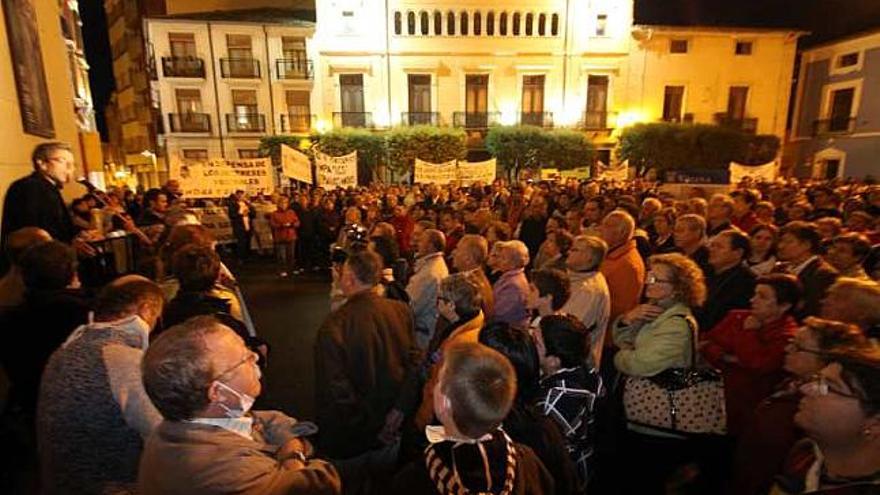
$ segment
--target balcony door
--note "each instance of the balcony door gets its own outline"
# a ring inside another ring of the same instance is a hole
[[[663,115],[663,120],[669,122],[681,122],[682,118],[684,86],[666,86],[664,92]]]
[[[172,57],[179,58],[194,58],[197,56],[196,49],[196,45],[193,33],[169,33],[169,44]]]
[[[209,130],[208,125],[207,115],[203,113],[201,94],[199,89],[177,88],[175,91],[176,104],[178,113],[177,121],[171,121],[172,131],[185,132],[206,132]]]
[[[466,75],[466,127],[488,127],[488,75]]]
[[[234,77],[251,77],[254,71],[252,45],[251,44],[251,38],[249,35],[227,34],[227,51],[229,62],[230,74]]]
[[[852,108],[854,100],[854,88],[846,88],[833,91],[831,95],[831,99],[829,120],[829,131],[848,131],[852,114]]]
[[[297,90],[289,90],[285,93],[287,109],[287,121],[286,130],[291,131],[308,131],[311,125],[310,110],[310,96],[309,91]]]
[[[588,80],[585,125],[586,129],[607,129],[607,115],[609,80],[608,76],[589,75]]]
[[[544,96],[545,75],[529,75],[523,77],[523,84],[521,108],[522,115],[521,124],[543,126]]]
[[[422,74],[408,74],[408,81],[409,111],[409,119],[406,123],[410,125],[426,125],[431,124],[431,76]]]
[[[234,127],[238,130],[246,130],[259,128],[259,120],[257,98],[257,94],[255,90],[232,90],[232,100],[234,120]]]
[[[727,115],[728,119],[735,121],[743,121],[746,117],[746,107],[749,88],[746,86],[731,86],[729,92]]]
[[[364,99],[363,74],[340,74],[340,97],[343,126],[356,127],[364,127],[366,123]]]
[[[283,69],[286,75],[305,75],[307,72],[307,59],[305,38],[301,37],[295,37],[283,36],[282,43]]]

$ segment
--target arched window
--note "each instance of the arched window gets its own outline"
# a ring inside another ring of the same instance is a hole
[[[420,14],[420,31],[421,35],[428,35],[429,31],[429,17],[427,12],[422,11]]]
[[[525,19],[525,33],[528,37],[533,35],[533,23],[534,17],[532,13],[527,13]]]
[[[486,23],[486,34],[489,36],[494,36],[495,32],[495,15],[493,11],[487,12]]]
[[[460,15],[460,35],[468,35],[468,14],[466,11],[462,11]]]
[[[517,12],[518,13],[514,13],[512,20],[512,33],[515,37],[520,35],[521,14]]]
[[[410,35],[414,35],[416,32],[416,17],[415,13],[411,11],[407,13],[407,33]]]
[[[456,20],[456,16],[451,10],[447,15],[447,35],[452,36],[456,34],[455,28]]]
[[[557,36],[559,32],[559,15],[555,13],[553,15],[552,13],[551,24],[551,35],[553,36]]]
[[[398,11],[397,10],[394,14],[394,31],[396,35],[400,35],[402,31],[402,14]]]
[[[546,34],[546,14],[542,13],[540,13],[538,19],[538,35],[541,36],[545,36]]]
[[[508,22],[508,14],[505,12],[501,12],[499,20],[499,34],[502,36],[506,36],[508,32],[507,26]]]
[[[482,14],[478,11],[473,14],[473,34],[477,36],[482,34]]]
[[[442,14],[438,11],[434,11],[434,35],[442,35]]]

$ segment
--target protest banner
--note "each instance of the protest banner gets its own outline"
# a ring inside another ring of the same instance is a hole
[[[274,189],[274,181],[271,161],[268,157],[259,159],[233,160],[216,159],[205,162],[187,162],[181,163],[171,169],[171,178],[176,179],[180,182],[184,196],[188,198],[217,198],[226,197],[238,190],[243,190],[249,195],[271,193]]]
[[[731,184],[738,184],[744,177],[750,177],[755,180],[762,180],[767,182],[771,182],[776,180],[778,172],[778,161],[774,161],[761,165],[752,166],[739,164],[735,162],[731,162],[729,167],[730,177],[729,179]]]
[[[285,177],[310,184],[313,184],[311,168],[311,162],[308,156],[301,152],[282,143],[281,150],[282,173]]]
[[[317,151],[315,157],[316,173],[318,186],[330,189],[335,188],[357,187],[357,152],[355,151],[347,155],[336,157],[331,157]]]
[[[579,167],[574,169],[559,171],[559,179],[569,179],[571,178],[580,180],[589,179],[590,177],[590,167]]]
[[[546,168],[542,167],[540,170],[540,178],[542,181],[559,180],[561,176],[559,170],[555,168]]]
[[[227,209],[224,207],[204,207],[202,208],[189,208],[194,213],[195,213],[202,225],[209,231],[219,244],[233,243],[235,241],[230,221],[228,217]]]
[[[496,174],[496,158],[491,159],[483,162],[472,162],[458,161],[458,179],[462,185],[468,185],[476,182],[480,182],[484,184],[490,184],[495,180]]]
[[[414,177],[415,183],[423,184],[427,184],[431,183],[439,185],[446,185],[457,179],[458,175],[456,160],[438,164],[415,159]]]

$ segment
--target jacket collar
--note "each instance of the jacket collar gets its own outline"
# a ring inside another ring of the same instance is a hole
[[[436,252],[421,257],[416,260],[415,264],[414,271],[418,271],[426,265],[430,263],[434,263],[438,258],[442,259],[444,253],[440,252]]]
[[[617,247],[612,250],[607,254],[606,259],[619,259],[627,255],[632,251],[636,249],[636,243],[635,239],[631,239]]]
[[[501,283],[501,282],[518,276],[519,275],[524,273],[524,268],[520,268],[511,270],[505,272],[501,275],[496,283]]]
[[[484,321],[484,316],[481,310],[476,316],[465,322],[461,324],[453,330],[451,334],[446,338],[451,338],[455,336],[481,329],[483,325]]]

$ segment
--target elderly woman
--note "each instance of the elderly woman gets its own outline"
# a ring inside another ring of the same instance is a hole
[[[528,313],[526,304],[528,297],[528,281],[525,275],[524,270],[529,261],[529,250],[523,242],[515,240],[504,242],[497,242],[493,248],[493,256],[489,258],[494,270],[501,273],[493,288],[495,320],[509,323],[526,329],[528,325]]]
[[[797,329],[797,323],[791,313],[799,301],[801,289],[796,277],[783,274],[772,274],[758,279],[750,310],[732,310],[709,332],[705,334],[701,347],[702,356],[712,365],[722,371],[724,380],[729,433],[739,435],[745,421],[760,401],[771,393],[784,378],[782,369],[786,346]]]
[[[705,300],[706,290],[702,271],[693,261],[681,254],[663,254],[650,257],[644,292],[647,301],[617,318],[612,325],[612,335],[615,343],[620,349],[614,357],[614,365],[622,374],[634,377],[651,377],[668,369],[689,367],[692,362],[692,350],[696,324],[691,309],[701,306]],[[630,423],[626,452],[631,453],[635,458],[628,461],[639,468],[639,475],[628,480],[630,493],[660,493],[667,477],[677,467],[689,458],[686,440],[651,428]]]
[[[766,495],[775,475],[779,473],[783,461],[788,451],[802,435],[793,422],[801,395],[799,388],[802,383],[817,373],[829,363],[829,354],[836,349],[864,345],[866,341],[865,336],[855,326],[809,317],[786,347],[783,368],[790,376],[755,408],[740,433],[734,458],[731,493],[746,495]]]
[[[828,292],[823,300],[820,314],[822,318],[855,324],[869,337],[876,339],[880,338],[880,283],[873,281],[868,281],[845,277],[841,277],[829,288]]]

